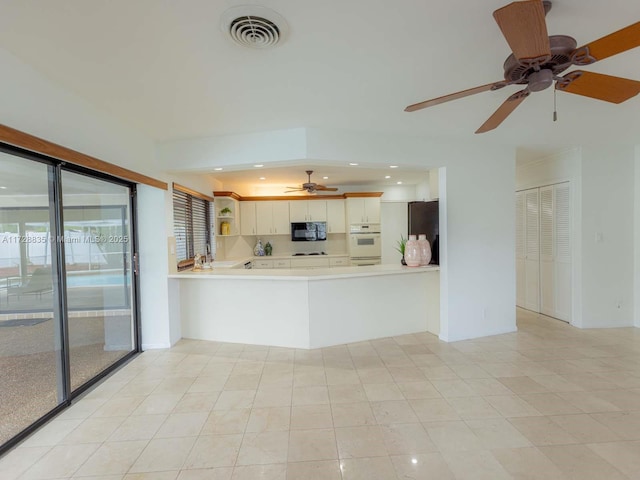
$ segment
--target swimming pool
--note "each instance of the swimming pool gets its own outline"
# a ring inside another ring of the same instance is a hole
[[[125,278],[124,274],[110,273],[105,273],[95,272],[97,273],[85,274],[68,274],[67,279],[67,287],[74,287],[97,286],[123,286],[126,277],[127,286],[131,284],[131,279],[128,273]]]

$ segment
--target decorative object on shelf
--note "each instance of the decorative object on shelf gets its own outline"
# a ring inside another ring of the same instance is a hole
[[[225,235],[229,235],[231,234],[231,230],[230,223],[225,221],[222,221],[220,225],[220,234],[224,236]]]
[[[271,256],[272,254],[272,246],[268,240],[264,248],[266,256]]]
[[[426,266],[430,263],[432,256],[431,248],[430,243],[427,239],[425,234],[419,234],[418,238],[418,242],[421,259],[420,262],[420,266]]]
[[[406,241],[404,258],[407,266],[412,267],[416,267],[420,266],[420,251],[416,235],[409,235],[409,239]]]
[[[401,262],[402,265],[406,265],[405,256],[405,251],[407,239],[401,235],[401,239],[397,241],[397,246],[394,248],[402,255]]]
[[[193,270],[200,270],[203,268],[203,264],[202,257],[200,254],[196,254],[194,258],[194,263]]]
[[[232,210],[228,207],[224,207],[224,208],[220,210],[219,214],[221,215],[219,216],[226,216],[224,217],[231,216],[232,216]]]
[[[256,244],[254,248],[254,256],[265,256],[265,250],[260,239],[258,239]]]

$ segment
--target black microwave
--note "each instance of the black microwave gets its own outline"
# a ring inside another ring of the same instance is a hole
[[[323,241],[327,239],[326,234],[326,222],[297,222],[295,223],[291,223],[291,241]]]

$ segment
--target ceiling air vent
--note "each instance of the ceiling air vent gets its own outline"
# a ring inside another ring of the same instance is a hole
[[[236,44],[247,47],[260,49],[273,47],[282,42],[287,32],[287,25],[285,20],[277,13],[267,8],[259,6],[240,6],[226,10],[223,15],[221,27],[224,33],[228,35]]]

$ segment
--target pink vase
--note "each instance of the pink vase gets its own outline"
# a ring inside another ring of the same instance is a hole
[[[432,256],[431,248],[430,243],[426,238],[426,234],[420,234],[418,237],[418,242],[421,258],[420,262],[420,266],[426,266],[430,263]]]
[[[415,235],[409,235],[409,239],[407,241],[405,245],[405,252],[404,256],[407,266],[412,267],[418,267],[420,264],[420,252],[418,242]]]

